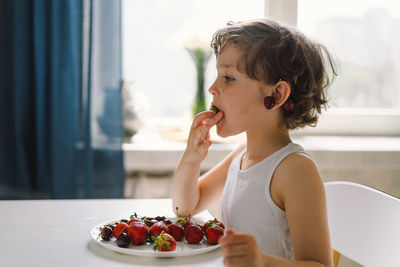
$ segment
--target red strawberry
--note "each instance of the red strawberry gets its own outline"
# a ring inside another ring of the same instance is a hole
[[[187,226],[185,230],[185,237],[188,243],[193,244],[197,244],[201,242],[203,238],[203,234],[202,229],[197,225],[192,225],[194,224]]]
[[[154,239],[153,250],[160,251],[174,251],[176,248],[176,240],[170,235],[168,234],[163,231],[155,238]]]
[[[150,227],[149,232],[151,236],[158,236],[163,230],[165,233],[169,233],[169,231],[167,225],[163,222],[160,221],[160,222],[155,223]]]
[[[143,243],[146,241],[148,232],[149,230],[146,224],[142,221],[138,220],[139,221],[133,221],[129,226],[127,231],[129,238],[130,236],[131,241],[134,245],[138,245]]]
[[[177,220],[177,224],[178,224],[184,227],[185,230],[186,228],[186,227],[192,224],[190,220],[190,218],[184,218],[182,217]]]
[[[134,219],[130,219],[127,223],[129,226],[132,222],[141,221],[139,219],[133,218]]]
[[[171,223],[173,224],[168,225],[168,229],[171,236],[173,236],[176,241],[182,241],[182,240],[184,236],[184,228],[180,225],[176,223]]]
[[[134,214],[130,216],[130,219],[127,223],[129,226],[132,222],[137,221],[141,221],[143,220],[139,219],[137,213],[136,215],[136,211]]]
[[[127,232],[128,224],[124,222],[121,222],[117,224],[113,230],[113,234],[117,239],[122,232]]]
[[[208,227],[206,231],[206,235],[207,241],[209,244],[217,244],[220,237],[224,235],[224,229],[221,227],[217,225],[213,225],[209,227]]]
[[[217,225],[223,228],[224,230],[225,228],[222,222],[221,222],[216,218],[213,219],[208,221],[202,226],[202,229],[205,234],[207,229],[207,228],[213,225]]]

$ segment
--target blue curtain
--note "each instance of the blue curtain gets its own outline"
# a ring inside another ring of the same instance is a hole
[[[0,7],[0,199],[23,199],[46,198],[66,199],[75,198],[123,198],[124,173],[123,164],[123,154],[121,148],[123,138],[122,123],[121,76],[121,0],[0,0]]]

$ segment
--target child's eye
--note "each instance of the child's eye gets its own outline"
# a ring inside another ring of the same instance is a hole
[[[230,82],[235,80],[235,79],[229,76],[226,75],[224,76],[223,77],[226,82]]]

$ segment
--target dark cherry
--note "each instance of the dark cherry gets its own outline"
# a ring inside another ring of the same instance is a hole
[[[123,232],[124,233],[121,233],[117,240],[117,245],[120,247],[127,248],[129,245],[131,241],[127,233]]]
[[[117,221],[116,223],[107,225],[106,226],[110,227],[113,231],[114,229],[118,223]]]
[[[160,221],[164,221],[166,219],[165,216],[157,216],[155,219],[155,220]]]
[[[264,98],[264,104],[267,109],[270,109],[274,107],[275,103],[275,99],[271,96],[268,96]]]
[[[147,217],[144,221],[147,226],[150,227],[155,223],[159,222],[158,221],[154,219],[151,219],[151,220],[148,218]]]
[[[293,100],[289,99],[284,103],[283,108],[287,111],[292,111],[294,108],[294,104]]]
[[[111,227],[107,226],[106,226],[102,228],[101,229],[101,238],[106,241],[109,241],[110,240],[112,235],[112,231]]]

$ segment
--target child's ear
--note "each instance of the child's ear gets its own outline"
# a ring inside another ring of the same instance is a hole
[[[291,87],[289,83],[281,80],[276,84],[273,96],[275,100],[275,104],[274,109],[278,108],[284,104],[289,97],[291,92]]]

